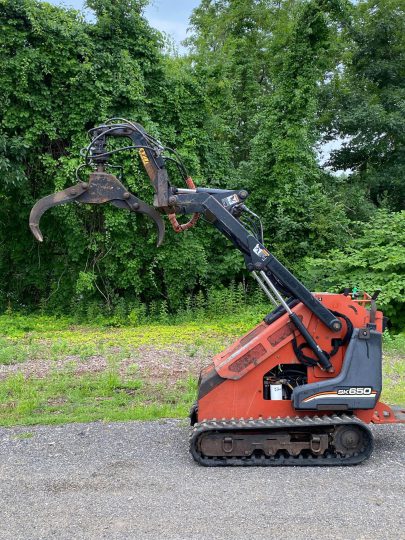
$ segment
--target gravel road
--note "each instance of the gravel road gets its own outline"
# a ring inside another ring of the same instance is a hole
[[[297,540],[326,539],[405,539],[404,501],[405,497],[404,426],[382,426],[374,428],[376,447],[374,454],[368,461],[358,467],[312,469],[291,468],[207,469],[196,465],[189,455],[187,446],[188,428],[183,421],[170,420],[158,422],[99,423],[0,429],[0,540],[75,539],[222,539],[292,539]]]

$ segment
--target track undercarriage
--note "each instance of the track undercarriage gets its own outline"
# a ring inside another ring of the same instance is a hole
[[[251,419],[213,420],[195,424],[192,429],[190,437],[190,451],[194,459],[199,463],[206,466],[250,466],[254,465],[269,466],[307,466],[322,466],[355,465],[368,458],[373,450],[373,437],[369,427],[355,417],[346,415],[321,416],[269,419]]]

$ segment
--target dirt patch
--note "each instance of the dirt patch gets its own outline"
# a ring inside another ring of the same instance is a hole
[[[45,378],[53,368],[58,371],[62,371],[68,363],[68,357],[57,361],[46,360],[30,359],[23,363],[0,365],[0,380],[5,380],[8,376],[19,373],[23,373],[25,377]]]
[[[76,367],[74,369],[74,375],[81,375],[89,373],[96,373],[104,371],[108,365],[106,359],[102,356],[91,356],[83,360],[81,359],[76,363]]]
[[[121,376],[125,379],[134,378],[147,379],[152,382],[162,380],[173,382],[190,376],[196,376],[200,371],[202,367],[210,363],[213,353],[202,348],[190,350],[185,346],[176,346],[161,348],[146,346],[133,349],[131,356],[117,361],[116,365]],[[57,360],[47,360],[29,359],[23,363],[4,365],[0,365],[0,380],[4,380],[11,375],[21,373],[27,378],[44,378],[53,373],[69,371],[78,376],[103,372],[111,366],[103,355],[90,356],[85,359],[71,355]],[[121,350],[117,348],[117,356]]]
[[[167,349],[160,349],[152,347],[140,347],[136,358],[124,359],[120,364],[120,374],[124,377],[134,377],[146,378],[152,382],[164,379],[172,382],[179,379],[192,375],[196,376],[200,371],[202,367],[211,362],[212,355],[209,351],[201,350],[191,355],[184,348],[175,346]]]

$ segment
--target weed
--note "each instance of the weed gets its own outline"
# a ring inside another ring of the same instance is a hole
[[[127,366],[127,374],[130,376],[132,376],[138,373],[139,369],[139,365],[135,363]]]
[[[199,349],[198,348],[198,347],[193,344],[192,344],[185,346],[185,351],[191,359],[197,355]]]
[[[14,437],[14,439],[21,440],[29,439],[35,436],[33,432],[22,432],[17,434]]]
[[[10,340],[7,345],[5,345],[6,341],[2,339],[3,343],[0,343],[0,364],[7,365],[19,363],[24,362],[27,358],[27,354],[25,349],[21,346],[16,343],[13,344]]]
[[[405,333],[395,334],[391,334],[387,331],[385,331],[383,337],[384,347],[385,351],[390,352],[402,353],[402,355],[405,355]]]

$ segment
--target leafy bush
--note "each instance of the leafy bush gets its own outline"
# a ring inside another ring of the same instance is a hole
[[[333,291],[338,291],[345,287],[354,287],[371,293],[380,288],[382,292],[378,300],[379,305],[390,319],[393,326],[401,329],[405,323],[405,211],[393,213],[381,209],[376,211],[371,222],[358,224],[362,233],[350,240],[343,249],[334,249],[328,252],[324,257],[314,258],[308,257],[303,260],[300,269],[300,273],[303,280],[311,289]]]

